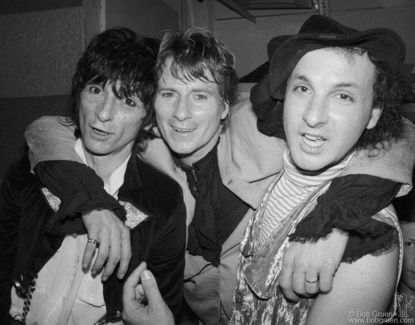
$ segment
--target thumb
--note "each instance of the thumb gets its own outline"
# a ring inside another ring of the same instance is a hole
[[[138,285],[140,281],[140,277],[142,273],[146,268],[146,263],[142,262],[133,272],[126,281],[124,285],[123,292],[123,298],[124,306],[127,302],[132,301],[137,299],[136,295],[136,291],[135,289],[137,285]]]
[[[153,275],[149,270],[146,270],[142,272],[141,279],[142,286],[147,299],[148,303],[149,306],[155,308],[156,308],[164,303],[163,299],[158,288],[157,283]]]

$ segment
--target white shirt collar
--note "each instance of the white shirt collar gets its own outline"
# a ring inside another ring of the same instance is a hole
[[[104,187],[108,194],[109,194],[117,199],[117,195],[120,188],[124,182],[124,178],[128,162],[131,156],[131,153],[127,158],[110,176],[107,182],[104,182]],[[86,159],[85,153],[83,148],[81,139],[78,138],[74,146],[76,152],[83,162],[88,166]]]

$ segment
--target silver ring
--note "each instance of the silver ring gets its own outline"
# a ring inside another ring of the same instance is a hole
[[[315,283],[319,281],[318,277],[315,281],[304,280],[307,282],[313,284],[311,283]]]
[[[95,239],[90,238],[88,237],[87,243],[96,244],[99,242]]]

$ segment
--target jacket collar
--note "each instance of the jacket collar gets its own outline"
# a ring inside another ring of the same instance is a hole
[[[137,193],[144,187],[139,171],[139,164],[142,163],[137,154],[137,150],[133,149],[132,153],[127,165],[126,171],[124,177],[124,183],[120,188],[118,196],[120,200],[124,201],[128,201],[136,204]]]

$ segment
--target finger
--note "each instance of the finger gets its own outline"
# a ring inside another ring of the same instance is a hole
[[[154,277],[150,271],[145,269],[142,273],[141,277],[141,281],[147,301],[149,306],[156,309],[164,304],[164,302],[157,285],[157,283]]]
[[[320,290],[319,285],[319,281],[317,277],[318,276],[312,276],[308,274],[307,273],[306,279],[304,284],[305,288],[306,296],[311,296],[319,292]],[[308,277],[315,279],[316,280],[307,280]]]
[[[110,239],[111,241],[109,245],[108,257],[102,277],[103,282],[104,281],[112,274],[118,263],[120,259],[121,253],[121,232],[116,229],[112,230]]]
[[[139,297],[141,297],[145,295],[145,293],[142,285],[140,284],[135,287],[136,292],[136,296]]]
[[[298,295],[305,295],[306,293],[305,285],[306,275],[305,271],[299,270],[298,267],[295,271],[294,269],[293,280],[293,291]]]
[[[106,260],[108,256],[109,250],[109,237],[108,232],[104,231],[101,234],[100,242],[98,250],[97,257],[92,267],[91,272],[93,275],[97,274],[101,271]]]
[[[299,301],[299,298],[295,293],[292,288],[293,282],[293,268],[289,265],[285,265],[282,269],[280,273],[279,280],[279,284],[282,290],[285,297],[289,300],[294,301],[294,302]]]
[[[132,255],[130,237],[130,232],[128,228],[124,227],[123,229],[121,241],[121,253],[120,266],[118,270],[118,274],[117,275],[119,279],[123,278],[127,272],[129,263]]]
[[[320,271],[320,275],[319,288],[321,292],[326,293],[330,292],[332,289],[332,285],[335,272],[331,269],[324,269]]]
[[[123,301],[124,305],[134,300],[134,301],[138,299],[137,294],[136,288],[138,285],[141,279],[141,275],[144,270],[145,270],[147,266],[145,262],[142,262],[131,274],[126,281],[124,285],[123,292]]]
[[[84,270],[90,269],[89,268],[91,263],[96,249],[97,243],[88,243],[88,241],[85,247],[84,253],[82,261],[82,266]],[[93,233],[89,234],[88,233],[88,238],[95,239],[97,238],[97,234]]]

